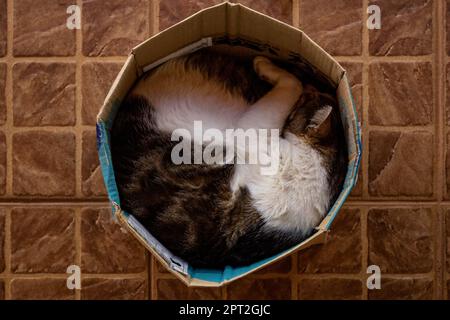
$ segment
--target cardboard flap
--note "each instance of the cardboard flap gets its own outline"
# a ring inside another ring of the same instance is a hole
[[[228,37],[232,39],[237,38],[263,43],[279,54],[280,58],[288,59],[290,54],[296,54],[300,56],[329,78],[336,86],[342,77],[344,70],[334,59],[306,35],[298,29],[239,4],[225,3],[220,4],[200,11],[189,18],[180,22],[147,40],[133,49],[132,53],[135,57],[138,68],[142,71],[149,65],[163,58],[204,38]]]
[[[134,55],[130,55],[112,84],[111,88],[106,97],[103,105],[99,112],[97,118],[97,122],[102,121],[107,124],[108,128],[110,127],[110,123],[114,118],[120,104],[127,94],[132,85],[137,81],[138,77],[138,70],[135,59]]]

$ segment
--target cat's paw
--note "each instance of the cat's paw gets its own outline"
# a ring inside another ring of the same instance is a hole
[[[253,62],[253,66],[255,71],[259,76],[263,80],[273,84],[277,83],[279,79],[281,76],[280,68],[276,67],[268,58],[262,56],[258,56],[254,58]]]
[[[277,66],[269,59],[265,57],[261,56],[256,56],[253,61],[253,66],[255,71],[259,76],[262,79],[274,85],[280,82],[280,81],[284,81],[288,83],[299,84],[301,85],[299,80],[293,75],[287,71]]]

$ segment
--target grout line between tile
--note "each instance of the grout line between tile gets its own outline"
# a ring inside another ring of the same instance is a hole
[[[151,253],[147,252],[148,257],[147,270],[148,288],[148,300],[157,300],[157,267],[155,259]],[[150,0],[149,24],[151,24],[150,32],[153,35],[159,32],[159,22],[160,0]]]
[[[364,60],[370,62],[381,62],[400,63],[423,62],[432,62],[432,55],[425,55],[423,56],[372,56],[365,58],[362,56],[334,56],[332,57],[341,62],[363,62]],[[14,62],[25,63],[42,63],[71,62],[76,61],[76,55],[74,56],[50,56],[46,57],[40,56],[27,56],[19,57],[21,56],[12,57]],[[83,60],[86,62],[95,63],[95,62],[99,63],[103,62],[108,63],[125,63],[127,56],[87,56],[83,56]],[[0,62],[7,62],[9,61],[8,57],[0,57]],[[157,26],[153,23],[150,30],[152,32]],[[152,6],[151,11],[155,10]]]
[[[12,56],[9,58],[8,56],[0,58],[0,62],[7,62],[12,60],[17,63],[56,63],[61,62],[65,63],[76,62],[77,54],[69,56]],[[83,57],[86,62],[111,62],[124,63],[128,56],[105,56],[100,57],[96,56],[97,57]]]
[[[433,77],[434,83],[433,88],[434,104],[437,141],[436,140],[437,160],[437,165],[435,168],[435,186],[438,202],[436,210],[435,229],[438,231],[435,240],[435,280],[435,299],[442,299],[445,295],[445,284],[443,280],[445,276],[444,274],[445,270],[445,226],[444,211],[442,207],[443,200],[445,196],[445,179],[446,175],[445,168],[445,151],[446,147],[445,124],[446,119],[445,112],[445,92],[444,88],[445,58],[445,49],[444,45],[445,41],[444,33],[445,33],[444,19],[445,6],[444,1],[434,1],[433,4],[433,56]]]
[[[366,283],[368,275],[366,271],[368,266],[369,256],[368,230],[368,208],[363,207],[360,209],[361,217],[360,215],[361,231],[361,275],[363,290],[363,299],[366,300],[368,299],[368,289]]]
[[[363,55],[359,56],[335,56],[333,57],[339,61],[346,62],[358,62],[379,63],[398,63],[427,62],[431,62],[433,57],[432,55],[414,56],[370,56],[368,52],[366,57],[363,53]],[[368,33],[368,29],[365,27],[362,28],[365,29]]]
[[[365,280],[367,279],[367,275],[358,273],[352,274],[325,273],[324,273],[322,274],[299,274],[297,279],[331,279],[329,278],[338,279],[347,279],[362,280],[364,288],[365,286]],[[419,274],[401,274],[383,273],[381,280],[381,286],[383,287],[383,278],[396,279],[429,279],[434,277],[434,272],[429,273]],[[248,276],[254,278],[256,276]]]
[[[4,131],[6,143],[6,190],[5,194],[9,196],[13,194],[12,175],[12,165],[13,161],[12,144],[12,136],[11,129],[13,125],[12,117],[13,113],[13,94],[12,90],[13,84],[12,78],[13,78],[12,72],[13,62],[12,58],[13,42],[13,0],[7,0],[7,47],[6,60],[7,64],[6,87],[6,120],[4,128]],[[5,277],[5,299],[11,299],[11,230],[11,210],[7,210],[5,221],[5,241],[4,245],[5,269],[4,273]]]
[[[57,198],[53,199],[35,198],[15,199],[4,198],[0,198],[0,206],[5,207],[28,206],[86,206],[107,207],[111,206],[107,199],[93,199],[89,200],[72,198],[68,199],[61,199]]]
[[[367,9],[369,5],[369,0],[363,0],[362,9],[362,88],[362,119],[360,120],[363,124],[362,133],[362,143],[363,147],[362,162],[362,179],[363,183],[362,190],[362,197],[367,198],[369,194],[368,189],[369,180],[368,175],[369,159],[368,155],[369,119],[369,114],[368,110],[369,106],[369,61],[370,57],[369,52],[369,31],[365,22],[367,19]],[[366,271],[367,270],[369,251],[368,246],[367,221],[368,211],[367,207],[363,207],[360,212],[361,212],[360,220],[361,226],[361,256],[362,262],[360,274],[362,282],[362,300],[368,300],[368,291],[367,286],[364,280],[367,276]]]
[[[82,43],[81,36],[81,30],[76,29],[75,34],[76,32],[75,42],[76,40],[76,54],[75,58],[76,66],[76,77],[75,82],[76,86],[75,111],[76,118],[75,125],[73,128],[76,138],[76,154],[75,158],[76,168],[75,177],[76,175],[76,180],[75,185],[76,195],[81,197],[82,192],[81,191],[81,170],[82,162],[81,164],[82,156],[82,133],[83,131],[81,127],[82,119],[81,111],[82,105],[82,96],[81,87],[82,83],[81,79],[82,77],[81,73],[82,57],[81,49]],[[81,9],[82,13],[82,5],[83,5],[81,0],[77,0],[77,4]]]
[[[431,207],[437,204],[437,200],[419,200],[409,199],[405,200],[375,199],[370,200],[349,200],[345,202],[345,206],[350,207],[368,206],[369,207],[384,207],[395,208],[416,207]],[[450,201],[446,201],[447,204],[450,205]]]
[[[412,132],[417,132],[419,131],[424,132],[435,133],[436,128],[435,125],[414,126],[393,126],[375,125],[371,125],[366,123],[366,124],[370,129],[370,131],[376,130],[377,131],[387,131],[387,132],[391,131]]]
[[[414,132],[420,131],[434,133],[435,129],[435,125],[427,125],[419,126],[421,125],[411,126],[394,126],[374,125],[370,125],[370,129],[380,131],[385,131],[389,132],[391,131]],[[41,126],[37,127],[14,127],[10,129],[12,133],[21,132],[43,131],[62,132],[77,132],[77,127],[77,126]],[[90,130],[95,129],[95,125],[84,125],[80,124],[78,127],[83,130]],[[1,125],[0,129],[4,128],[5,130],[7,127],[7,125]]]
[[[150,300],[151,298],[152,287],[151,286],[151,275],[153,271],[153,269],[151,265],[151,253],[147,250],[145,250],[145,254],[146,268],[145,272],[146,286],[145,300]]]
[[[229,285],[223,285],[221,288],[221,297],[223,300],[227,300],[228,296],[227,287]]]
[[[7,0],[7,51],[5,63],[7,61],[6,89],[6,121],[2,128],[4,132],[6,141],[6,195],[9,196],[13,194],[12,177],[12,164],[13,160],[12,149],[12,135],[11,130],[13,126],[13,78],[12,70],[13,64],[12,52],[13,38],[13,0]]]
[[[99,278],[106,279],[130,279],[141,278],[146,279],[146,272],[136,273],[110,273],[106,274],[98,273],[100,274],[90,273],[83,273],[82,271],[81,276],[82,279],[95,279]],[[11,273],[8,277],[3,276],[5,275],[0,275],[0,279],[10,278],[19,279],[44,279],[48,278],[59,279],[67,279],[67,273],[28,273],[30,274],[23,273],[19,273],[15,274]]]
[[[368,177],[368,165],[369,161],[368,152],[368,138],[369,134],[368,125],[369,120],[368,117],[369,95],[369,77],[368,72],[369,40],[369,36],[367,27],[363,24],[362,37],[362,107],[362,119],[360,120],[363,124],[361,131],[362,131],[362,157],[361,161],[362,179],[363,184],[362,187],[362,198],[368,198],[368,186],[369,182]],[[362,7],[363,12],[362,13],[363,21],[365,21],[367,13],[366,9],[368,6],[368,0],[364,0]]]
[[[292,25],[297,28],[300,28],[300,0],[292,0]]]
[[[82,147],[82,134],[83,130],[81,125],[82,121],[81,109],[82,107],[82,94],[81,90],[82,80],[81,68],[82,60],[82,33],[80,29],[76,29],[76,35],[75,39],[76,43],[76,57],[75,55],[76,63],[76,99],[75,105],[76,119],[74,128],[76,139],[76,153],[75,157],[76,169],[75,178],[76,176],[76,195],[81,197],[82,191]],[[81,208],[76,208],[75,213],[75,237],[76,259],[75,263],[81,268]],[[82,288],[79,290],[75,290],[75,300],[81,300],[81,292]],[[77,0],[76,2],[78,6],[82,9],[83,4],[81,0]],[[83,274],[83,270],[81,270],[81,274]],[[83,286],[82,281],[81,286]]]
[[[365,274],[362,278],[361,273],[303,273],[295,276],[294,279],[326,279],[330,278],[345,279],[355,279],[360,280],[366,278]],[[82,279],[94,279],[98,278],[107,279],[130,279],[139,278],[146,279],[147,275],[145,271],[140,273],[110,273],[106,274],[98,273],[100,274],[92,273],[82,273]],[[18,273],[16,274],[11,274],[7,276],[4,274],[0,274],[0,279],[7,279],[11,278],[18,279],[43,279],[48,278],[67,279],[67,273],[38,273],[32,274]],[[428,273],[416,273],[418,274],[404,273],[395,274],[393,273],[384,273],[382,277],[396,279],[415,279],[434,278],[434,272],[430,272]],[[276,278],[283,279],[289,279],[291,275],[283,273],[272,273],[268,274],[261,274],[263,275],[253,274],[247,275],[245,278],[257,280],[266,279],[272,279]],[[178,279],[170,273],[159,273],[159,279]]]
[[[82,251],[81,244],[81,208],[76,208],[75,211],[75,255],[75,265],[79,266],[81,270],[81,268],[82,264],[81,255],[81,249]],[[83,287],[83,283],[81,283],[81,290],[75,290],[75,299],[77,300],[81,300],[81,291]],[[83,270],[80,272],[83,273]]]
[[[152,27],[153,34],[156,34],[158,31],[159,33],[159,18],[160,4],[160,0],[151,0],[152,2],[153,16],[153,29]]]

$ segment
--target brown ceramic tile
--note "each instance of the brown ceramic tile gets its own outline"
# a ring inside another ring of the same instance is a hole
[[[14,65],[13,70],[13,117],[15,126],[34,126],[57,125],[75,125],[75,64],[63,63],[19,63]]]
[[[4,282],[0,280],[0,300],[4,300],[5,298],[5,287]]]
[[[83,0],[82,31],[83,29],[83,47],[82,51],[85,56],[125,56],[129,54],[132,48],[144,40],[149,36],[149,2],[145,0],[130,0],[126,1],[118,0],[103,1],[99,0]]]
[[[369,299],[384,300],[428,300],[433,299],[433,279],[397,279],[387,278],[381,277],[381,289],[368,290],[368,295]]]
[[[0,195],[1,195],[5,194],[6,184],[6,149],[7,151],[6,144],[6,139],[4,133],[0,131]]]
[[[278,273],[283,274],[288,273],[291,271],[292,265],[292,260],[295,255],[291,255],[289,256],[266,267],[265,267],[259,271],[258,271],[254,274],[276,274]]]
[[[118,63],[85,63],[82,67],[82,120],[83,124],[94,125],[96,122],[96,117],[110,88],[122,65]]]
[[[178,279],[161,279],[157,281],[157,298],[161,300],[216,300],[222,297],[220,288],[216,288],[188,287]]]
[[[0,0],[0,57],[1,57],[6,55],[7,47],[7,1],[5,0]]]
[[[62,0],[58,1],[50,0],[41,0],[37,6],[34,0],[14,0],[14,37],[13,50],[15,56],[69,56],[75,54],[76,41],[75,40],[75,30],[71,30],[66,26],[68,15],[66,11],[69,6],[74,4],[72,0]]]
[[[6,124],[6,88],[7,68],[12,68],[11,120],[17,128],[12,132],[8,126],[0,128],[0,198],[31,202],[11,211],[11,269],[14,277],[8,297],[15,299],[75,299],[75,292],[66,288],[66,267],[75,263],[74,210],[69,207],[44,207],[35,203],[33,196],[50,203],[77,195],[80,201],[104,198],[105,192],[98,166],[94,127],[97,113],[122,64],[101,57],[127,55],[131,48],[149,35],[151,0],[111,1],[83,0],[82,54],[98,59],[82,64],[80,79],[76,78],[73,58],[50,63],[31,57],[74,56],[76,51],[75,31],[66,29],[67,6],[75,3],[66,0],[56,1],[45,0],[37,6],[30,0],[9,1],[14,6],[6,13],[6,0],[0,0],[0,58],[7,54],[7,33],[13,36],[12,52],[16,56],[28,56],[25,61],[0,62],[0,127]],[[447,153],[445,198],[450,200],[450,131],[444,151],[438,149],[438,139],[428,127],[421,130],[372,127],[365,140],[368,163],[364,163],[369,181],[359,181],[352,193],[352,197],[362,197],[363,185],[368,186],[369,197],[386,197],[395,209],[370,208],[367,237],[369,244],[368,264],[379,264],[383,273],[402,274],[382,276],[382,290],[368,290],[368,299],[438,299],[442,293],[433,286],[444,287],[443,297],[450,296],[450,282],[436,283],[434,277],[409,277],[413,274],[433,273],[442,268],[450,274],[450,244],[446,245],[446,266],[435,260],[434,237],[444,236],[450,242],[450,209],[445,209],[446,227],[443,236],[435,218],[434,208],[398,209],[401,200],[415,201],[434,200],[433,177],[442,151]],[[289,299],[293,289],[290,281],[298,281],[298,298],[303,299],[361,299],[365,290],[365,277],[359,278],[362,268],[361,226],[359,209],[346,206],[333,224],[328,243],[293,255],[258,272],[259,280],[251,276],[238,280],[224,288],[189,288],[171,276],[159,265],[152,270],[154,296],[161,299],[221,299],[223,290],[229,299]],[[407,61],[401,62],[370,62],[363,57],[341,63],[348,73],[359,116],[363,105],[362,69],[363,63],[369,68],[369,116],[362,123],[380,126],[429,126],[442,120],[450,127],[450,63],[443,71],[433,68],[432,63]],[[146,299],[150,296],[147,278],[148,259],[142,246],[113,222],[109,209],[84,209],[81,213],[81,252],[83,277],[81,299]],[[432,18],[434,2],[429,0],[370,0],[370,4],[381,5],[382,29],[370,31],[369,54],[376,55],[432,55]],[[353,56],[362,55],[362,31],[365,26],[365,9],[363,0],[327,1],[301,0],[298,13],[303,30],[333,55]],[[160,0],[159,24],[161,31],[202,8],[219,3],[223,0]],[[241,0],[242,4],[289,23],[292,23],[292,1]],[[437,118],[434,109],[446,107],[434,104],[433,72],[446,74],[447,113],[445,119]],[[0,210],[0,276],[5,269],[5,210]],[[6,148],[11,148],[12,194],[6,194]],[[44,129],[39,126],[73,126],[77,121],[93,127],[72,134],[73,129]],[[447,52],[450,56],[450,0],[447,0]],[[82,92],[81,110],[76,110],[75,84]],[[75,166],[76,140],[81,144],[79,170]],[[5,281],[0,279],[0,300],[5,298]],[[294,280],[289,275],[293,268],[300,275]],[[13,30],[7,30],[6,19],[14,23]],[[59,273],[47,277],[34,273]],[[78,111],[82,119],[75,119]]]
[[[14,300],[75,300],[75,290],[71,290],[67,288],[66,279],[40,278],[42,279],[13,279],[11,282],[11,299]]]
[[[18,133],[13,135],[13,191],[15,195],[56,196],[69,196],[75,194],[75,138],[74,134],[66,132],[52,132],[38,130]]]
[[[82,186],[82,191],[84,195],[89,197],[104,196],[106,195],[106,190],[104,185],[103,178],[99,164],[97,149],[96,144],[96,134],[95,130],[83,132],[82,141],[82,168],[81,172]]]
[[[161,0],[159,4],[160,8],[159,17],[159,30],[163,30],[184,19],[200,10],[211,6],[223,2],[222,0]]]
[[[377,55],[381,56],[388,55],[406,55],[410,56],[430,54],[432,49],[432,1],[428,0],[371,0],[370,5],[379,5],[381,13],[381,29],[369,30],[369,50],[371,55]]]
[[[361,257],[362,253],[361,242],[361,232],[360,213],[358,209],[342,209],[331,226],[331,231],[327,243],[309,248],[299,252],[298,259],[298,273],[358,273],[361,269]]]
[[[401,209],[373,209],[369,211],[368,218],[369,265],[375,265],[379,266],[382,272],[391,273],[424,273],[433,271],[433,258],[434,234],[433,225],[434,215],[431,209],[427,208],[413,209]]]
[[[433,192],[433,138],[432,134],[426,132],[418,131],[402,133],[400,132],[394,132],[372,131],[369,137],[369,193],[374,196],[431,196]]]
[[[330,277],[332,278],[318,279],[300,279],[298,287],[298,299],[303,300],[356,300],[362,298],[362,284],[360,280],[348,279],[339,279]]]
[[[15,273],[66,273],[67,267],[75,263],[75,228],[74,213],[72,209],[38,208],[31,207],[29,208],[14,208],[11,213],[11,270]]]
[[[6,73],[7,69],[6,64],[0,63],[0,125],[4,124],[6,120]]]
[[[234,0],[231,2],[235,2],[251,8],[254,10],[272,17],[289,24],[292,24],[292,1],[290,0],[269,1],[265,0]]]
[[[433,105],[432,68],[430,63],[371,63],[369,69],[369,93],[370,97],[369,116],[369,123],[376,125],[396,125],[400,126],[415,125],[426,125],[432,123],[433,115]]]
[[[81,247],[82,271],[88,273],[134,273],[143,272],[146,267],[146,260],[144,248],[138,242],[134,237],[121,228],[119,224],[113,221],[112,215],[110,209],[83,209],[81,220]]]
[[[145,299],[147,288],[145,279],[134,278],[130,279],[109,279],[93,278],[91,279],[83,279],[81,287],[81,299],[86,300],[141,300]]]
[[[0,273],[2,273],[5,269],[5,249],[4,244],[5,246],[5,236],[6,232],[5,221],[5,217],[6,213],[4,209],[0,209]]]
[[[235,281],[227,286],[228,299],[241,300],[264,300],[268,299],[273,300],[286,300],[291,298],[291,283],[290,279],[283,278],[261,279],[244,278]]]
[[[305,1],[300,1],[300,28],[330,54],[333,55],[347,56],[360,55],[362,50],[362,0],[356,0],[336,1],[320,0],[309,0]]]

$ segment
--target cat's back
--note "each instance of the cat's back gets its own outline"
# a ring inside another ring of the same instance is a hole
[[[248,105],[256,100],[268,90],[267,86],[261,82],[254,72],[252,67],[251,62],[228,55],[219,53],[212,53],[207,50],[201,50],[194,53],[168,61],[143,77],[132,90],[131,94],[145,97],[155,110],[155,119],[157,127],[164,132],[171,133],[174,129],[185,128],[193,132],[194,121],[202,121],[203,129],[213,128],[221,130],[232,128],[234,123],[246,109]]]

